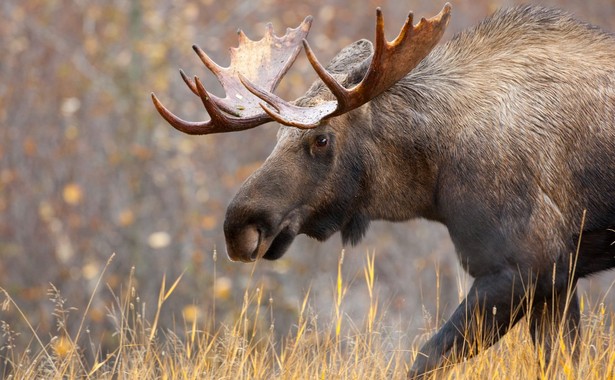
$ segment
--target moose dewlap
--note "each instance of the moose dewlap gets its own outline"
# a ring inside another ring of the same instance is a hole
[[[198,46],[195,50],[205,65],[216,75],[226,92],[225,99],[208,93],[199,78],[190,79],[182,72],[185,83],[201,100],[212,120],[189,123],[172,114],[152,95],[157,110],[174,128],[193,135],[245,130],[274,120],[282,124],[276,147],[260,169],[246,180],[228,207],[224,228],[229,257],[243,262],[281,257],[299,233],[323,240],[339,231],[345,244],[360,241],[371,220],[403,221],[420,216],[446,224],[462,266],[476,278],[467,296],[447,322],[421,349],[408,375],[417,379],[476,353],[478,347],[489,347],[527,313],[532,336],[548,361],[554,339],[552,324],[564,326],[564,341],[573,352],[579,332],[579,308],[575,285],[578,279],[615,266],[615,42],[615,36],[561,11],[531,5],[502,10],[475,26],[438,45],[450,17],[451,7],[447,3],[437,16],[414,23],[412,13],[392,43],[385,39],[383,16],[378,9],[375,43],[359,40],[340,51],[326,67],[321,65],[306,40],[312,18],[278,38],[269,26],[263,39],[254,42],[239,32],[239,47],[231,49],[231,64],[226,69],[217,65]],[[288,102],[273,94],[278,83],[303,48],[320,79],[296,101]]]

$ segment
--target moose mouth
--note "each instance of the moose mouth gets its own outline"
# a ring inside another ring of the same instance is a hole
[[[288,228],[285,228],[274,238],[269,247],[265,252],[262,257],[268,260],[276,260],[282,257],[288,249],[294,240],[297,234],[292,231]]]

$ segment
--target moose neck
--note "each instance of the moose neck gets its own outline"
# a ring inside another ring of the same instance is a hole
[[[368,105],[373,134],[377,140],[377,155],[375,169],[371,174],[373,186],[372,197],[381,197],[368,212],[375,219],[400,221],[418,217],[439,221],[443,221],[438,209],[438,180],[441,168],[445,166],[455,148],[453,143],[455,134],[453,118],[464,116],[463,104],[457,99],[462,89],[463,79],[449,74],[447,60],[443,58],[439,47],[411,73]]]
[[[375,153],[370,157],[373,162],[369,173],[370,181],[369,195],[372,200],[368,212],[370,219],[380,219],[392,221],[403,221],[418,217],[439,221],[436,202],[436,192],[439,162],[437,140],[438,130],[433,121],[433,115],[424,112],[415,106],[425,101],[423,95],[410,89],[407,85],[408,81],[404,80],[368,104]]]

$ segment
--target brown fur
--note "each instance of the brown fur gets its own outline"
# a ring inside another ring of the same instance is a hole
[[[419,377],[471,353],[472,328],[465,322],[478,320],[480,314],[467,315],[474,308],[510,310],[523,304],[522,284],[536,284],[536,305],[549,304],[556,313],[549,321],[566,318],[571,343],[577,335],[578,304],[573,290],[568,314],[564,316],[566,289],[580,277],[615,266],[615,249],[610,245],[615,235],[608,230],[615,226],[615,36],[578,21],[562,11],[526,6],[498,12],[472,29],[435,48],[409,75],[371,102],[347,114],[329,120],[312,131],[281,127],[277,146],[265,164],[242,187],[228,209],[225,231],[231,257],[247,261],[261,256],[272,259],[279,258],[299,232],[322,240],[341,230],[343,241],[355,243],[362,237],[372,219],[399,221],[422,216],[446,224],[462,264],[476,280],[467,298],[442,329],[422,349],[409,375]],[[359,81],[366,70],[363,60],[371,54],[371,44],[361,40],[340,52],[328,67],[347,87]],[[482,321],[484,343],[491,344],[527,311],[521,310],[514,316],[501,311],[496,318]],[[297,103],[301,105],[317,104],[332,95],[318,82]],[[582,243],[575,276],[568,273],[570,254],[575,252],[583,211],[587,209]],[[535,312],[531,317],[535,341],[550,347],[552,336],[542,334],[545,322]],[[255,250],[253,239],[241,240],[247,225],[261,235]],[[328,137],[328,145],[321,149],[315,143],[319,136]]]

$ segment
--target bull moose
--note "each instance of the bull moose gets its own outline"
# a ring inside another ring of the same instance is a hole
[[[231,49],[230,67],[219,67],[198,46],[193,48],[207,68],[216,75],[227,95],[224,99],[208,93],[197,76],[193,80],[180,71],[186,84],[201,100],[211,119],[203,122],[186,122],[168,111],[152,93],[153,103],[164,119],[181,132],[196,135],[246,130],[274,120],[281,124],[276,147],[263,165],[246,180],[228,207],[224,227],[228,256],[233,260],[251,262],[261,258],[278,260],[299,233],[324,241],[339,230],[343,243],[355,244],[363,237],[371,220],[405,221],[418,216],[446,224],[461,264],[475,279],[467,296],[440,330],[421,347],[408,377],[421,378],[490,346],[526,315],[533,340],[548,361],[557,334],[553,326],[557,325],[570,352],[578,352],[580,310],[575,286],[578,279],[615,266],[615,36],[559,10],[527,5],[501,10],[475,26],[438,45],[450,18],[451,6],[447,3],[438,15],[414,25],[412,12],[392,43],[385,38],[382,12],[377,9],[375,45],[364,39],[343,48],[326,67],[320,64],[306,39],[312,21],[310,17],[280,38],[273,33],[271,23],[263,39],[254,42],[239,31],[239,47]],[[319,78],[301,98],[289,103],[272,93],[302,47]]]

